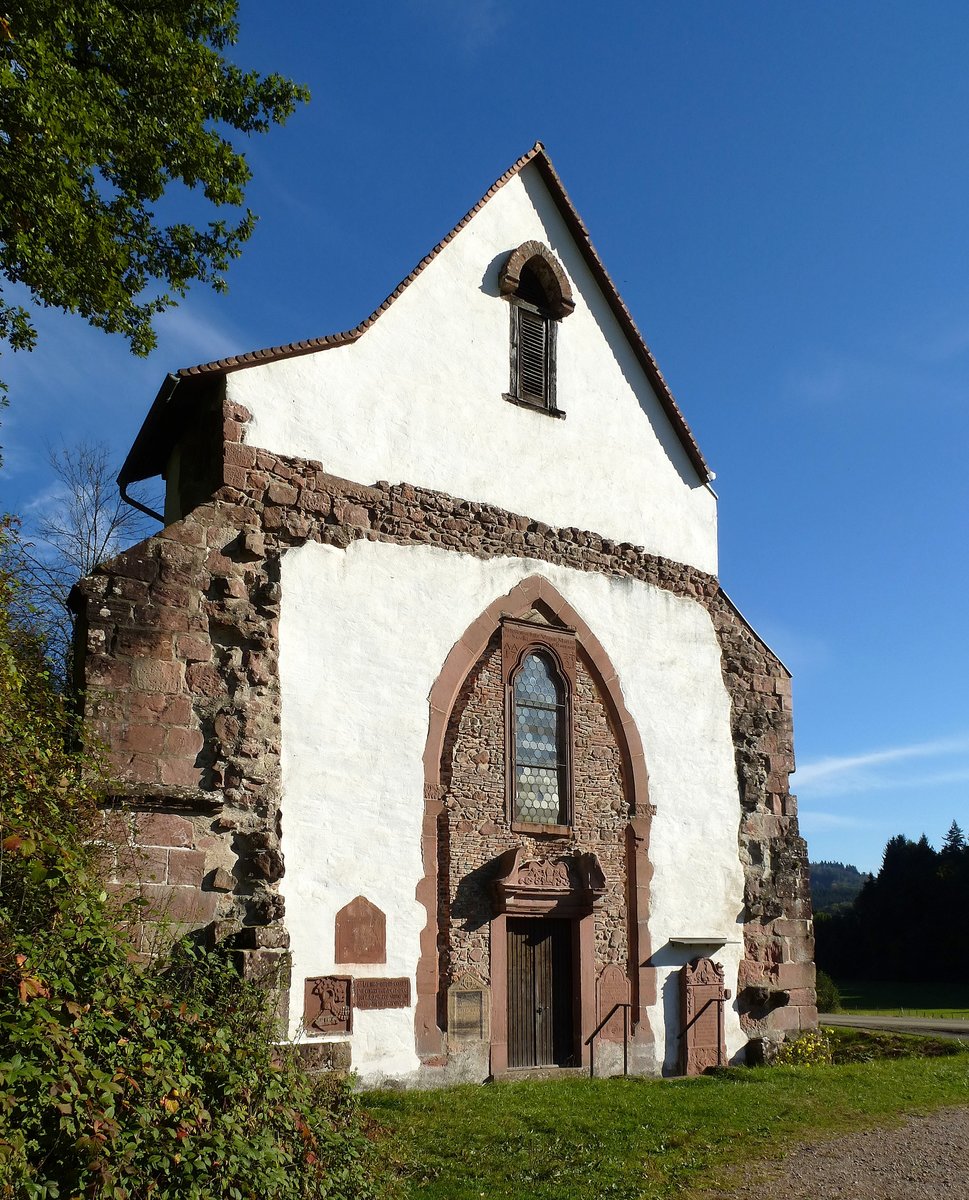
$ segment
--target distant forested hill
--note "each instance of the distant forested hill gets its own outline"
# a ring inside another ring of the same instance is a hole
[[[835,979],[965,982],[969,950],[969,843],[955,820],[937,852],[924,834],[916,842],[901,834],[888,840],[877,876],[866,880],[854,900],[844,904],[847,884],[856,889],[865,876],[839,863],[811,864],[812,884],[817,903],[815,927],[817,965]]]
[[[871,878],[869,874],[858,871],[856,867],[838,862],[823,861],[809,864],[812,901],[814,913],[834,911],[840,905],[850,904],[860,892],[865,882]]]

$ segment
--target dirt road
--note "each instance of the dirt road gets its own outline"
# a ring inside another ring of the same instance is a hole
[[[904,1124],[806,1144],[796,1148],[779,1163],[751,1169],[750,1177],[733,1189],[703,1193],[705,1200],[969,1200],[969,1107],[957,1107],[907,1118]]]
[[[909,1033],[958,1038],[969,1041],[969,1020],[960,1020],[948,1018],[937,1018],[899,1017],[883,1015],[869,1016],[839,1013],[818,1015],[821,1025],[826,1025],[891,1031],[899,1033]]]

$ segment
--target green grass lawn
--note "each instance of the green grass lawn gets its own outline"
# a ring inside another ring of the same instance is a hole
[[[855,981],[838,981],[843,1012],[870,1015],[887,1015],[937,1018],[942,1016],[969,1020],[969,984],[941,983],[902,983]]]
[[[724,1181],[746,1161],[774,1157],[783,1146],[819,1133],[831,1134],[895,1120],[905,1112],[953,1104],[969,1105],[969,1055],[951,1042],[941,1057],[892,1059],[836,1066],[740,1068],[690,1080],[590,1079],[469,1086],[430,1092],[374,1092],[362,1098],[378,1129],[378,1142],[394,1197],[437,1200],[641,1200],[680,1195]],[[858,1049],[857,1035],[844,1040]]]

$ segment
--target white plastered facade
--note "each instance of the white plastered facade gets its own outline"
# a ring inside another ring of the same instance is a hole
[[[403,482],[526,515],[547,524],[583,529],[713,573],[717,570],[716,497],[692,464],[533,163],[507,182],[421,272],[358,341],[228,374],[227,396],[252,412],[245,440],[272,453],[320,461],[331,474],[360,483]],[[559,324],[557,402],[567,417],[560,421],[501,400],[509,387],[509,306],[499,297],[498,274],[509,253],[529,239],[545,243],[562,264],[575,294],[576,310]]]
[[[650,852],[652,868],[650,927],[657,974],[657,1001],[647,1012],[657,1048],[656,1073],[677,1063],[679,1019],[678,969],[697,952],[674,944],[679,937],[701,934],[727,936],[716,955],[735,994],[742,937],[743,878],[736,841],[740,815],[726,690],[722,679],[719,643],[703,606],[643,583],[521,559],[483,560],[445,550],[357,541],[345,551],[310,543],[286,554],[282,562],[281,655],[284,891],[295,980],[337,973],[408,976],[414,990],[420,935],[429,915],[414,895],[422,875],[423,753],[428,727],[428,694],[450,649],[487,605],[536,573],[549,580],[595,631],[619,677],[626,704],[642,736],[654,806]],[[355,1013],[353,1063],[364,1082],[413,1078],[420,1070],[414,1042],[414,1008]],[[354,967],[334,962],[335,913],[361,893],[388,913],[387,964]],[[725,1013],[727,1055],[739,1052],[745,1040],[731,1005]],[[297,1011],[291,1033],[303,1037]]]
[[[738,858],[739,799],[720,647],[706,608],[646,583],[519,558],[482,559],[459,551],[360,539],[344,550],[312,543],[285,552],[281,563],[280,674],[282,717],[282,884],[293,959],[292,1036],[302,1039],[302,980],[335,974],[408,978],[415,999],[421,933],[429,915],[414,893],[425,872],[421,848],[429,694],[450,650],[488,605],[531,575],[548,579],[602,642],[643,742],[652,804],[650,918],[656,997],[647,1014],[656,1047],[652,1071],[673,1070],[678,1058],[679,969],[698,952],[674,943],[685,935],[717,935],[724,944],[710,945],[734,990],[741,954],[744,875]],[[329,474],[366,485],[384,479],[502,508],[548,525],[579,528],[708,572],[717,570],[716,497],[691,462],[535,166],[529,164],[497,191],[356,342],[229,373],[226,396],[251,412],[244,441],[275,455],[318,461]],[[498,271],[513,249],[531,239],[545,244],[563,265],[577,304],[558,329],[557,402],[565,420],[509,403],[509,305],[499,296]],[[413,1007],[353,1013],[352,1064],[365,1083],[420,1079]],[[361,894],[387,914],[386,963],[350,964],[335,961],[335,914]],[[733,1004],[725,1012],[727,1054],[737,1055],[746,1042]]]

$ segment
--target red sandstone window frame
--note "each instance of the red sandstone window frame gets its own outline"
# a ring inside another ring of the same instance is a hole
[[[506,818],[512,831],[534,835],[571,836],[573,829],[574,793],[573,749],[573,703],[576,686],[576,635],[574,630],[555,628],[505,617],[501,624],[502,671],[505,701],[505,744]],[[536,823],[519,821],[516,816],[515,757],[515,680],[527,657],[535,652],[548,654],[555,666],[564,688],[564,727],[561,732],[562,777],[560,781],[560,814],[565,819],[558,823]]]

